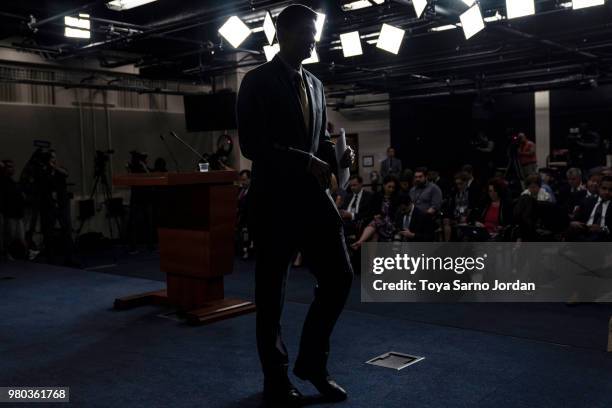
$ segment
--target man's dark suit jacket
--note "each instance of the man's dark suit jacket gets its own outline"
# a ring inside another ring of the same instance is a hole
[[[362,190],[362,196],[359,205],[359,211],[355,215],[353,222],[363,221],[364,223],[368,223],[374,215],[372,211],[372,206],[374,194],[368,191]],[[354,193],[351,192],[345,199],[341,205],[340,209],[348,211],[348,207],[352,199],[353,199]]]
[[[422,211],[415,207],[413,211],[409,226],[409,230],[415,234],[414,238],[409,241],[417,242],[429,242],[434,241],[435,232],[435,228],[432,217],[428,216]],[[404,229],[403,223],[404,215],[403,211],[398,211],[394,221],[397,230],[400,231]]]
[[[575,221],[587,223],[593,210],[599,199],[599,197],[588,197],[578,209],[575,217]],[[612,202],[608,207],[606,214],[605,220],[605,224],[611,232],[612,230]]]
[[[323,83],[302,67],[309,101],[310,113],[310,129],[306,129],[299,99],[295,90],[295,83],[287,67],[277,54],[272,60],[248,72],[242,81],[237,102],[237,116],[240,146],[243,155],[253,161],[252,172],[252,187],[257,190],[273,188],[276,192],[280,184],[286,187],[285,181],[291,181],[291,185],[301,182],[307,176],[306,171],[311,153],[331,165],[332,172],[337,168],[334,147],[326,130],[327,120]]]

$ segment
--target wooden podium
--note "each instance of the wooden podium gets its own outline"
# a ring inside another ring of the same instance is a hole
[[[114,303],[115,309],[125,309],[146,304],[172,305],[178,308],[181,313],[185,313],[188,324],[208,323],[255,311],[255,305],[248,301],[224,298],[224,275],[232,272],[234,252],[234,235],[237,207],[237,190],[234,184],[238,174],[233,171],[212,171],[203,173],[158,173],[121,175],[113,178],[114,186],[145,187],[155,187],[160,205],[159,225],[158,232],[161,270],[167,275],[166,290],[145,293],[116,299]]]

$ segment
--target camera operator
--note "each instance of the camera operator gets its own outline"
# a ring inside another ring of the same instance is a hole
[[[68,171],[58,164],[55,150],[50,150],[41,154],[41,164],[39,168],[40,172],[37,181],[39,196],[39,207],[45,254],[48,262],[54,262],[58,251],[64,256],[64,264],[70,266],[75,265],[73,258],[73,250],[72,229],[70,211],[70,195],[67,188]],[[55,230],[58,225],[60,230]]]
[[[536,147],[534,142],[530,140],[526,137],[525,133],[521,132],[518,135],[518,159],[521,167],[523,179],[527,177],[532,174],[536,174],[537,166]]]
[[[3,212],[0,211],[0,262],[4,260],[5,256],[4,233],[5,233]],[[0,177],[4,176],[5,169],[4,165],[2,161],[0,161]],[[4,201],[3,201],[5,194],[0,191],[0,210],[4,205]]]
[[[492,176],[494,170],[493,155],[495,147],[494,141],[490,140],[484,131],[479,131],[475,138],[471,140],[471,145],[474,150],[474,162],[477,174],[483,179],[487,179]]]
[[[139,234],[140,230],[144,235],[144,240],[150,250],[153,248],[155,234],[153,214],[154,214],[154,190],[150,187],[143,187],[140,186],[131,188],[130,206],[128,228],[128,235],[129,253],[134,254],[138,253],[137,247]],[[129,173],[144,174],[152,172],[147,163],[148,154],[134,150],[130,152],[130,159],[126,167]]]
[[[579,127],[570,129],[568,137],[569,146],[571,157],[571,165],[581,168],[585,172],[592,168],[606,164],[606,150],[600,134],[591,128],[588,123],[581,123]]]
[[[21,259],[26,259],[28,255],[27,249],[28,249],[25,237],[24,214],[25,200],[19,185],[13,178],[15,171],[15,166],[13,160],[7,159],[0,162],[0,196],[3,200],[0,204],[0,216],[4,221],[0,223],[0,233],[4,239],[4,245],[7,255],[13,257]]]

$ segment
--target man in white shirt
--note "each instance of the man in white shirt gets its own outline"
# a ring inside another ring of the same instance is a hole
[[[612,210],[609,205],[612,198],[612,177],[608,176],[602,178],[599,187],[599,196],[594,196],[587,199],[579,208],[574,221],[571,221],[569,235],[573,240],[595,242],[606,241],[610,241],[610,231],[612,228]]]
[[[353,176],[349,181],[349,185],[351,192],[344,201],[340,209],[340,214],[345,224],[345,233],[346,231],[347,224],[355,224],[365,220],[371,216],[371,202],[373,194],[363,189],[363,179],[359,176]]]

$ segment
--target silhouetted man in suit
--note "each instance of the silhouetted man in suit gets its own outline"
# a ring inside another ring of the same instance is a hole
[[[256,247],[256,278],[255,299],[257,307],[257,345],[264,376],[264,399],[286,406],[300,404],[302,396],[287,377],[288,355],[282,340],[280,322],[288,270],[295,252],[300,251],[317,280],[314,300],[305,319],[299,351],[294,368],[295,376],[310,381],[328,401],[346,400],[346,392],[331,379],[326,369],[329,349],[329,338],[350,290],[353,276],[343,237],[342,222],[334,203],[326,191],[330,184],[331,170],[337,169],[334,147],[325,131],[327,122],[323,84],[301,66],[302,61],[310,57],[315,44],[317,13],[303,5],[292,5],[283,10],[277,20],[277,34],[281,50],[272,60],[247,73],[242,82],[238,96],[237,113],[240,146],[245,157],[253,161],[250,193],[250,218]],[[342,167],[349,167],[353,153],[348,148],[341,161]],[[291,197],[291,204],[280,195]]]

